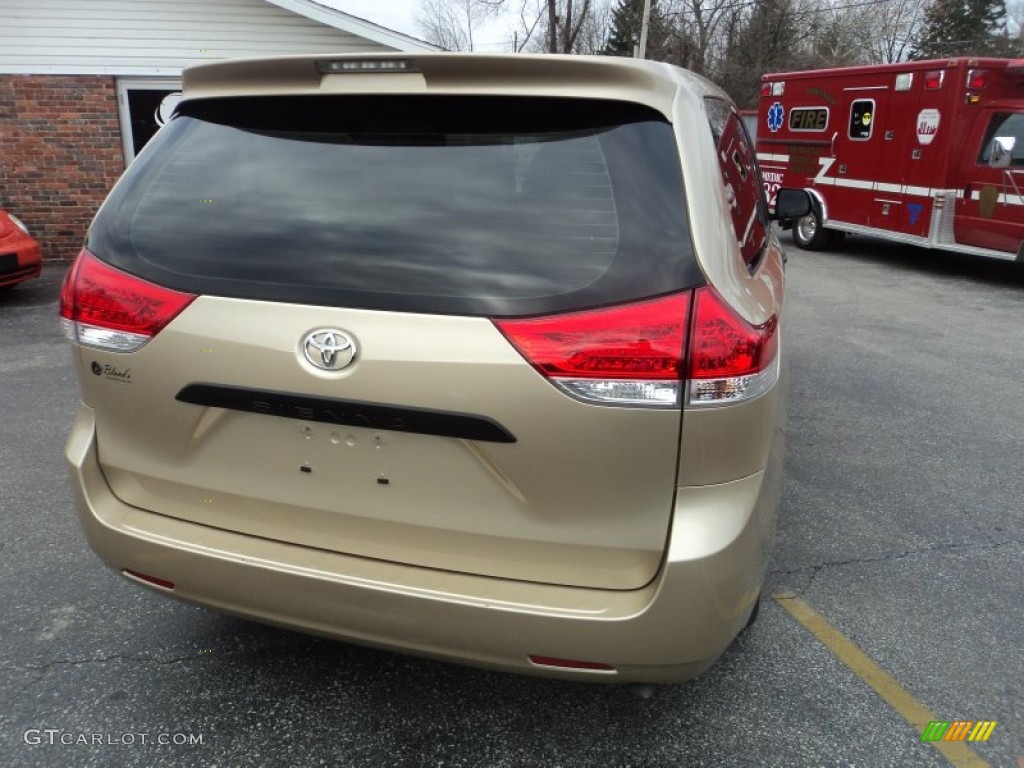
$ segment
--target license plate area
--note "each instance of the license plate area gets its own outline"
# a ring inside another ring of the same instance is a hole
[[[12,253],[0,255],[0,275],[12,273],[17,271],[19,267],[17,254]]]

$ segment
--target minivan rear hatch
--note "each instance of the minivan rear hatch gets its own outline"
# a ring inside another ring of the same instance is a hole
[[[678,399],[603,401],[559,388],[510,341],[507,324],[530,318],[581,318],[592,327],[608,319],[607,338],[629,333],[633,307],[671,307],[662,325],[686,327],[688,290],[703,282],[692,252],[676,138],[664,115],[639,104],[595,99],[515,96],[337,95],[217,98],[188,101],[126,172],[91,227],[86,248],[103,263],[141,280],[198,297],[140,350],[126,354],[81,346],[84,401],[96,410],[98,456],[112,490],[124,501],[143,509],[249,535],[411,565],[538,582],[617,589],[639,588],[655,576],[661,563],[674,502],[682,412]],[[571,342],[570,330],[548,337]]]

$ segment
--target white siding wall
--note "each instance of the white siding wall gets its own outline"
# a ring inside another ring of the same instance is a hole
[[[291,12],[263,0],[0,0],[0,74],[47,74],[180,75],[182,68],[194,62],[232,57],[312,52],[386,51],[392,48]]]

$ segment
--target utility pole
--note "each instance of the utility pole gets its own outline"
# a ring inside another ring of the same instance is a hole
[[[645,58],[650,17],[651,0],[644,0],[644,5],[639,46],[635,57],[641,59]]]

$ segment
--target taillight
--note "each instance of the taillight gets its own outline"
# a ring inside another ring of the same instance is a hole
[[[709,286],[692,291],[623,306],[526,319],[495,320],[495,324],[527,361],[561,390],[583,401],[605,404],[633,406],[679,406],[684,384],[689,381],[689,404],[698,406],[730,403],[750,399],[766,392],[777,379],[777,338],[775,318],[757,327],[746,322]]]
[[[777,321],[774,316],[766,323],[754,327],[736,314],[713,288],[707,286],[696,290],[691,335],[689,370],[689,394],[688,401],[690,405],[712,405],[751,399],[767,391],[775,383],[778,373],[777,357],[778,346]]]
[[[495,324],[525,358],[556,385],[579,399],[608,404],[663,406],[677,405],[680,401],[682,363],[690,293],[681,293],[654,300],[609,308],[527,319],[496,320]]]
[[[944,81],[944,71],[940,70],[934,70],[932,71],[927,71],[924,76],[924,86],[925,90],[940,90]]]
[[[60,315],[64,335],[72,341],[87,346],[114,352],[132,352],[138,350],[192,302],[197,296],[162,287],[123,272],[101,261],[84,248],[66,275],[60,291]]]

